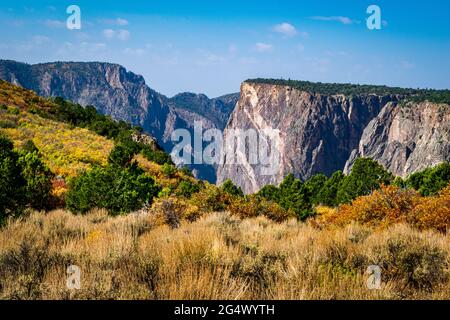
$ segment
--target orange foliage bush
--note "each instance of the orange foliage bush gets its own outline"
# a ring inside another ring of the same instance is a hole
[[[417,204],[410,214],[410,223],[419,228],[420,229],[425,229],[432,228],[444,232],[450,229],[450,186],[446,187],[436,196],[420,198]]]
[[[54,203],[54,207],[61,207],[65,206],[65,196],[68,190],[68,187],[66,181],[62,178],[56,178],[52,180],[52,196]]]
[[[175,197],[166,197],[157,199],[152,205],[149,212],[154,218],[154,223],[158,225],[166,224],[174,228],[179,227],[182,221],[185,220],[192,222],[196,220],[201,217],[202,213],[198,207],[190,203],[184,199],[179,198]]]
[[[244,198],[239,197],[232,200],[228,210],[234,215],[236,215],[242,218],[251,218],[259,216],[264,216],[274,221],[278,222],[282,222],[293,216],[293,213],[282,208],[276,203],[259,197],[254,195],[251,195]]]
[[[350,204],[341,205],[335,213],[324,216],[321,222],[327,225],[338,225],[340,226],[355,222],[365,225],[379,227],[385,227],[397,223],[405,222],[420,229],[435,229],[441,231],[446,231],[450,226],[450,186],[443,190],[439,195],[431,197],[423,197],[415,191],[410,189],[404,189],[394,186],[382,186],[380,189],[375,191],[370,195],[359,197]]]

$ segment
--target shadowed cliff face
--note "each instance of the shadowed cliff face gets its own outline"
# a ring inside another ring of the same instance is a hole
[[[186,129],[192,133],[194,121],[201,121],[205,129],[216,128],[223,129],[240,95],[234,94],[213,99],[204,96],[188,93],[178,95],[173,98],[167,98],[147,86],[142,76],[129,72],[121,66],[116,64],[93,62],[88,63],[66,62],[60,62],[30,65],[13,61],[0,60],[0,78],[12,83],[34,91],[43,96],[59,96],[84,106],[93,105],[100,112],[111,116],[117,120],[122,120],[142,127],[147,133],[151,134],[164,149],[170,153],[173,147],[171,136],[172,132],[177,129]],[[216,178],[214,167],[206,165],[199,165],[192,167],[200,178],[215,182]]]
[[[280,130],[280,154],[279,169],[276,174],[265,176],[260,174],[262,165],[240,164],[221,165],[218,169],[218,184],[230,178],[247,193],[255,192],[268,183],[278,185],[288,173],[294,173],[298,178],[307,179],[317,173],[332,174],[335,170],[349,169],[357,156],[370,156],[392,170],[394,174],[405,175],[425,167],[439,163],[449,158],[449,112],[448,106],[428,103],[414,104],[403,108],[397,107],[397,102],[401,97],[393,95],[361,95],[353,96],[312,94],[286,86],[244,82],[241,88],[241,97],[224,132],[224,140],[235,129],[253,129],[260,130],[267,127]]]
[[[367,126],[362,135],[358,148],[354,150],[346,164],[344,172],[349,173],[353,164],[357,157],[369,157],[375,159],[396,176],[405,177],[414,172],[419,171],[428,167],[437,165],[445,161],[450,161],[450,110],[448,105],[423,102],[421,103],[402,103],[398,105],[393,103],[388,103],[377,116]]]

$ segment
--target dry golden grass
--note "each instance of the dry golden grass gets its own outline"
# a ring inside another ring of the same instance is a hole
[[[263,217],[241,220],[226,213],[209,214],[192,223],[184,222],[176,230],[161,224],[158,217],[152,214],[135,213],[127,216],[111,217],[103,211],[96,210],[85,216],[78,216],[59,210],[45,214],[36,212],[18,220],[12,220],[0,230],[0,298],[7,299],[450,299],[450,287],[448,263],[450,250],[450,235],[430,231],[417,231],[404,224],[395,225],[383,230],[377,230],[352,224],[341,228],[321,230],[295,220],[275,223]],[[364,272],[372,263],[382,267],[382,286],[380,290],[369,290],[366,285],[368,275]],[[66,289],[66,267],[73,264],[81,268],[81,290]]]

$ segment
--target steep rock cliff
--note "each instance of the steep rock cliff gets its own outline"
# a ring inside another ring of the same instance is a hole
[[[298,178],[307,179],[317,173],[330,174],[337,170],[349,169],[357,156],[369,156],[383,164],[394,173],[404,176],[426,166],[433,165],[448,159],[450,153],[448,144],[449,130],[449,110],[447,105],[439,105],[425,102],[420,104],[410,103],[409,107],[397,108],[397,103],[403,96],[391,94],[359,94],[353,95],[331,94],[323,94],[296,89],[291,86],[262,83],[247,81],[242,84],[240,98],[236,107],[224,132],[224,140],[236,129],[261,131],[265,127],[279,130],[281,143],[279,145],[280,159],[276,173],[271,175],[261,175],[262,164],[253,165],[249,163],[221,164],[218,169],[218,184],[230,178],[247,193],[255,192],[268,183],[278,185],[288,173],[294,173]]]
[[[354,161],[358,157],[369,157],[375,159],[396,176],[405,177],[409,174],[446,161],[450,161],[450,110],[448,105],[427,102],[417,103],[399,103],[401,104],[388,103],[377,116],[367,126],[362,135],[358,148],[354,150],[346,164],[344,172],[348,174]]]

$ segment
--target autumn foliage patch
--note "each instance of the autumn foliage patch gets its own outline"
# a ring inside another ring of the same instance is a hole
[[[444,232],[450,228],[450,186],[446,187],[436,196],[425,197],[421,196],[418,192],[411,189],[403,189],[399,187],[391,185],[392,186],[383,186],[369,195],[360,197],[356,199],[350,204],[341,205],[337,210],[327,215],[319,216],[318,219],[326,222],[325,224],[345,225],[353,222],[357,222],[364,225],[379,227],[385,227],[392,224],[405,222],[419,229],[435,229]]]

